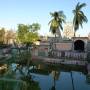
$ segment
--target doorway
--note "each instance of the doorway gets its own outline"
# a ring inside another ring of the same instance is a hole
[[[76,40],[74,43],[74,50],[79,51],[84,51],[84,48],[85,44],[84,46],[84,41],[80,40]]]

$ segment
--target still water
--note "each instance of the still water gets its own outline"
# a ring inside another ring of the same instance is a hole
[[[74,66],[65,66],[67,65],[63,66],[64,65],[60,66],[55,65],[57,66],[48,65],[41,64],[37,65],[34,65],[29,67],[30,72],[30,76],[33,78],[31,79],[39,83],[40,90],[90,90],[90,74],[89,76],[85,68],[86,67],[82,67],[80,66],[81,67],[76,66],[72,67]],[[27,67],[24,66],[22,69],[23,73],[27,75]],[[16,74],[17,79],[21,77],[21,75],[19,71],[17,69]],[[15,70],[16,66],[16,64],[12,64],[11,69]]]
[[[90,76],[89,76],[83,72],[79,71],[75,71],[71,70],[72,71],[57,70],[58,69],[54,70],[50,70],[49,72],[49,69],[39,69],[32,71],[31,75],[32,75],[33,80],[38,82],[41,89],[42,90],[90,90]]]

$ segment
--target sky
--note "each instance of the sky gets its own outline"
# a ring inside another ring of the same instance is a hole
[[[78,2],[82,3],[86,3],[87,5],[86,7],[82,9],[87,17],[88,19],[88,23],[84,23],[83,26],[83,28],[81,28],[76,32],[80,34],[80,36],[87,36],[90,31],[90,24],[89,26],[90,22],[90,0],[0,0],[0,27],[6,27],[4,28],[10,29],[17,30],[17,25],[20,24],[26,24],[39,23],[41,25],[41,29],[39,31],[40,34],[43,35],[47,35],[49,32],[49,26],[48,24],[51,19],[52,19],[50,15],[50,12],[59,11],[63,11],[67,18],[66,17],[66,22],[72,22],[73,18],[73,14],[72,11],[75,7]]]

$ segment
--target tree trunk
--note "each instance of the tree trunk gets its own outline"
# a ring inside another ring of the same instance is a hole
[[[74,29],[74,37],[76,37],[76,33]]]
[[[76,19],[75,20],[73,24],[74,36],[75,38],[76,36],[75,25]]]
[[[55,34],[55,40],[54,45],[55,43],[55,48],[54,48],[56,51],[56,32]]]
[[[59,29],[57,29],[56,31],[56,35],[57,34],[59,38],[62,38],[61,33]]]

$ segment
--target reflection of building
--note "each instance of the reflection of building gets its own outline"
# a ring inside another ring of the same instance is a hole
[[[90,75],[87,75],[86,77],[86,81],[89,85],[90,83]]]
[[[64,37],[68,38],[72,38],[74,35],[73,24],[71,23],[66,23],[64,27],[64,32],[63,30]]]

